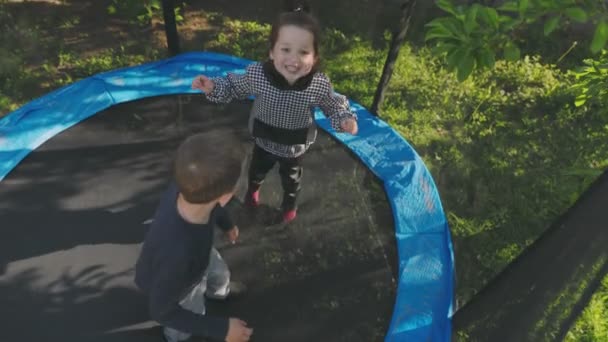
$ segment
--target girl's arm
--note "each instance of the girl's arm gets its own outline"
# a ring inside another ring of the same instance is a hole
[[[338,132],[342,132],[346,131],[352,134],[355,134],[357,130],[356,123],[357,118],[356,114],[351,111],[348,100],[345,96],[335,93],[328,78],[324,75],[322,76],[326,82],[325,88],[319,101],[319,105],[324,114],[329,118],[332,128]]]
[[[228,103],[236,99],[245,99],[254,94],[253,88],[253,84],[251,81],[250,70],[251,66],[248,66],[245,74],[238,74],[230,73],[224,77],[217,77],[209,78],[198,76],[193,82],[193,87],[202,90],[209,101],[217,103]],[[201,87],[194,87],[195,83],[200,83]]]

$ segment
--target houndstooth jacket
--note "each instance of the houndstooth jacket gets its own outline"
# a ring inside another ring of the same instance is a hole
[[[297,81],[295,85],[289,85],[273,66],[271,61],[263,63],[253,63],[246,68],[245,74],[239,75],[230,72],[226,77],[218,77],[212,78],[215,85],[213,91],[206,95],[207,99],[216,103],[228,103],[235,99],[246,99],[253,94],[254,100],[249,122],[249,128],[257,145],[269,152],[280,157],[289,158],[295,158],[303,155],[316,139],[316,128],[314,124],[313,112],[315,107],[319,107],[330,120],[332,128],[338,131],[342,131],[340,124],[344,119],[351,118],[356,119],[356,115],[351,111],[346,97],[335,93],[327,76],[319,72],[313,72]]]

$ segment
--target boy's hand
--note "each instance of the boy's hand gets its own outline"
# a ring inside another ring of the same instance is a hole
[[[214,82],[210,79],[207,77],[203,75],[200,75],[196,76],[191,85],[192,89],[196,89],[200,90],[205,93],[208,94],[212,92],[214,88]]]
[[[356,120],[351,118],[350,118],[343,120],[341,123],[341,127],[344,132],[349,133],[353,135],[356,135],[358,131],[358,125]]]
[[[247,323],[239,319],[235,318],[230,318],[229,323],[228,332],[225,341],[228,342],[244,342],[249,341],[254,329],[247,327]]]
[[[238,226],[235,225],[231,230],[226,233],[228,236],[228,238],[232,244],[236,243],[236,241],[238,238],[239,234],[239,230]]]

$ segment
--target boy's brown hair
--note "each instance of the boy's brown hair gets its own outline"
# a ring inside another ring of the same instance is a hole
[[[241,174],[244,154],[240,144],[234,137],[225,134],[199,133],[188,138],[180,145],[177,151],[174,163],[174,175],[179,191],[187,202],[194,203],[208,203],[219,198],[223,195],[234,191]]]

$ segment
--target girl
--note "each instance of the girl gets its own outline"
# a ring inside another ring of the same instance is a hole
[[[331,126],[338,131],[356,134],[358,130],[356,115],[351,111],[346,97],[335,94],[328,77],[318,71],[319,59],[319,42],[320,30],[318,22],[309,14],[308,7],[300,5],[280,15],[271,30],[269,60],[248,65],[245,75],[229,74],[225,77],[209,78],[203,75],[197,76],[192,83],[192,88],[202,90],[210,101],[218,103],[227,103],[235,99],[245,99],[254,94],[254,99],[249,127],[255,143],[248,176],[249,184],[245,199],[247,206],[255,207],[259,205],[259,190],[267,173],[278,161],[283,190],[282,211],[282,221],[287,224],[296,218],[297,208],[296,198],[298,194],[303,170],[301,164],[303,155],[315,140],[316,134],[313,117],[313,107],[319,107],[330,118]]]

